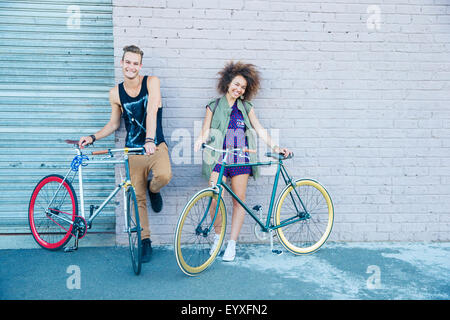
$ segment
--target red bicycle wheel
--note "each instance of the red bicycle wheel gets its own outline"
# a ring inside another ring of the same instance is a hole
[[[32,234],[37,243],[42,247],[49,250],[57,250],[65,246],[72,236],[72,228],[78,211],[76,194],[70,182],[64,180],[63,176],[57,175],[49,175],[41,179],[36,186],[31,196],[28,215],[29,223]]]

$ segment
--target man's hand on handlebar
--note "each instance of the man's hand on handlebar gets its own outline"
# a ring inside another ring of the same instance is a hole
[[[82,149],[87,146],[93,143],[93,138],[90,136],[83,136],[85,137],[81,137],[78,143],[79,148]]]
[[[150,155],[154,154],[157,148],[154,142],[148,142],[144,144],[144,148],[145,152],[146,155]]]

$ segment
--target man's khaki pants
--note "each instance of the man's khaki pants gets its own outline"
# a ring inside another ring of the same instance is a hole
[[[150,185],[150,191],[154,193],[159,192],[161,188],[168,184],[172,176],[171,167],[167,146],[164,142],[157,146],[155,153],[151,155],[129,155],[129,163],[131,182],[135,189],[139,212],[140,224],[142,229],[141,238],[143,239],[150,238],[150,233],[147,206],[147,190],[148,176],[151,170],[153,175]]]

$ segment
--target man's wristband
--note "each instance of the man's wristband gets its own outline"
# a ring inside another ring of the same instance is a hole
[[[93,144],[96,140],[96,138],[94,134],[90,135],[90,137],[92,138],[92,142]]]
[[[145,141],[146,143],[150,142],[154,143],[155,142],[154,138],[147,137],[146,139],[145,137]]]

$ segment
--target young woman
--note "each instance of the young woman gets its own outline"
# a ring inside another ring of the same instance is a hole
[[[254,65],[241,62],[229,62],[219,73],[219,79],[217,88],[222,97],[211,101],[207,106],[201,133],[194,145],[194,150],[198,151],[201,147],[202,143],[206,143],[211,133],[214,137],[209,144],[216,149],[241,148],[256,149],[256,140],[255,133],[275,152],[287,156],[292,152],[287,149],[275,145],[266,131],[259,122],[250,100],[255,96],[260,86],[260,76]],[[251,174],[255,179],[258,175],[258,167],[241,166],[230,168],[225,168],[224,179],[230,178],[232,191],[244,201],[249,177]],[[236,242],[245,218],[245,211],[239,203],[233,199],[233,209],[230,239],[223,257],[223,261],[234,261],[236,248]],[[205,150],[203,159],[202,174],[212,185],[216,184],[221,167],[222,155]],[[256,154],[246,154],[251,159],[234,157],[234,163],[251,162],[256,162]],[[211,252],[216,248],[218,240],[217,234]]]

